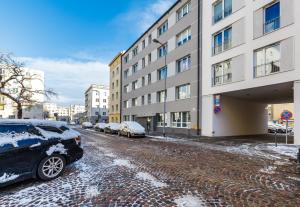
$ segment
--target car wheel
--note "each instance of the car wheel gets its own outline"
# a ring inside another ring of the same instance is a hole
[[[62,174],[64,170],[66,165],[66,161],[64,157],[60,155],[53,155],[43,159],[39,164],[37,173],[40,179],[45,180],[45,181],[54,179],[58,177]]]

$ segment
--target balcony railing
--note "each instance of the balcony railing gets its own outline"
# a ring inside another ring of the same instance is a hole
[[[256,78],[270,75],[276,73],[280,72],[280,61],[272,61],[272,62],[265,64],[259,65],[254,67],[254,77]]]
[[[271,32],[280,28],[280,17],[276,17],[278,18],[275,18],[264,23],[264,33],[267,33]]]
[[[212,81],[214,87],[215,86],[220,85],[228,83],[231,83],[232,81],[232,73],[227,73],[227,74],[220,76],[215,76]]]

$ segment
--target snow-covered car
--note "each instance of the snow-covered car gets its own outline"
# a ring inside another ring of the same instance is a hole
[[[145,137],[145,128],[138,123],[133,121],[126,121],[121,123],[120,129],[118,134],[120,135],[118,136],[124,135],[122,136],[127,136],[128,138],[133,137]]]
[[[108,123],[110,124],[106,124],[104,130],[105,133],[114,134],[118,134],[118,133],[120,129],[120,124],[118,123]]]
[[[67,165],[81,159],[83,155],[83,150],[81,147],[81,140],[80,133],[69,128],[66,123],[62,122],[35,120],[0,120],[0,187],[6,186],[20,181],[32,178],[38,178],[45,181],[57,178],[62,174],[66,166]]]
[[[82,128],[85,129],[89,129],[93,128],[93,124],[89,122],[83,122],[82,124]]]
[[[97,123],[94,127],[95,130],[97,131],[104,132],[104,129],[106,124],[104,123]]]

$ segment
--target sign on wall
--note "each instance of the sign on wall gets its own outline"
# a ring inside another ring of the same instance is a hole
[[[221,104],[221,95],[215,95],[214,98],[214,113],[216,113],[216,114],[221,112],[222,111]]]

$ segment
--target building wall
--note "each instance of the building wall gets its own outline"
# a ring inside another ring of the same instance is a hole
[[[220,116],[216,119],[213,118],[213,110],[214,104],[213,97],[218,94],[222,95],[241,90],[291,82],[290,83],[300,80],[300,60],[296,58],[300,51],[299,40],[300,24],[299,17],[295,15],[300,7],[300,1],[294,0],[280,0],[280,28],[269,33],[264,33],[264,10],[267,6],[277,2],[270,0],[257,0],[253,1],[237,0],[232,0],[232,14],[215,23],[211,21],[203,21],[203,51],[208,51],[203,53],[203,69],[202,73],[203,77],[202,85],[203,93],[202,102],[203,118],[203,135],[212,136],[216,124],[223,125],[228,123]],[[275,43],[280,43],[280,71],[263,77],[255,77],[255,63],[254,52],[259,49]],[[232,26],[232,35],[231,48],[220,53],[214,55],[212,51],[213,43],[213,35],[224,29],[229,28],[227,27]],[[232,81],[216,86],[213,85],[213,66],[218,63],[232,59],[231,65]],[[218,1],[204,1],[203,19],[208,20],[212,19],[213,15],[213,5]],[[236,123],[234,120],[227,119],[231,125],[227,127],[232,129]],[[248,100],[251,105],[247,105],[250,109],[255,106],[255,102]],[[295,117],[295,122],[299,122],[300,117]],[[235,130],[232,130],[232,135],[236,135]],[[275,94],[273,102],[276,103],[276,98]],[[207,117],[210,117],[208,122],[206,122]],[[230,135],[225,130],[224,134]],[[294,97],[297,93],[294,89]],[[248,134],[243,132],[240,135]],[[236,116],[238,121],[240,116]],[[255,134],[256,130],[252,132]]]
[[[164,80],[158,80],[158,74],[157,70],[164,67],[165,63],[164,57],[158,58],[158,52],[159,44],[149,41],[148,37],[151,35],[152,39],[156,38],[163,44],[168,43],[167,63],[168,71],[166,83],[167,93],[167,102],[166,106],[167,118],[167,127],[171,127],[171,112],[190,112],[191,116],[191,122],[189,128],[193,128],[194,134],[197,129],[197,117],[199,113],[197,112],[198,94],[198,37],[198,28],[199,24],[198,17],[198,0],[192,0],[190,1],[184,0],[178,2],[163,16],[131,47],[127,50],[123,56],[122,67],[122,106],[122,119],[129,116],[132,120],[132,116],[145,119],[150,116],[153,120],[158,113],[163,113],[163,103],[157,103],[157,92],[164,90]],[[175,94],[177,86],[184,84],[190,84],[191,93],[190,98],[182,100],[176,100]],[[188,55],[191,57],[191,65],[190,69],[180,73],[176,73],[176,61]],[[181,46],[177,46],[177,35],[189,27],[191,28],[191,40]],[[190,12],[177,22],[177,11],[188,2],[190,2],[191,8]],[[158,37],[158,28],[168,20],[168,31]],[[139,51],[137,55],[133,58],[132,50],[138,45]],[[134,75],[132,72],[132,66],[138,62],[138,70]],[[132,91],[132,82],[137,81],[137,89]],[[137,97],[137,106],[132,106],[132,99]],[[129,101],[129,108],[124,107],[124,101]],[[146,66],[142,69],[142,61],[145,57]],[[128,85],[130,90],[126,93],[123,88]],[[148,104],[148,94],[151,94],[151,104]],[[129,69],[129,75],[126,79],[124,72]],[[142,106],[142,96],[145,96],[145,105]],[[149,84],[147,74],[151,74],[151,81]],[[142,77],[145,77],[145,86],[142,86]],[[142,50],[143,40],[147,46]],[[124,61],[128,54],[129,62]],[[149,54],[151,54],[151,63],[149,63]],[[180,128],[178,131],[182,131]]]
[[[117,55],[109,65],[110,69],[110,89],[109,116],[109,122],[114,122],[119,123],[121,120],[120,114],[121,110],[121,98],[120,100],[121,94],[121,66],[122,56],[122,52]]]

